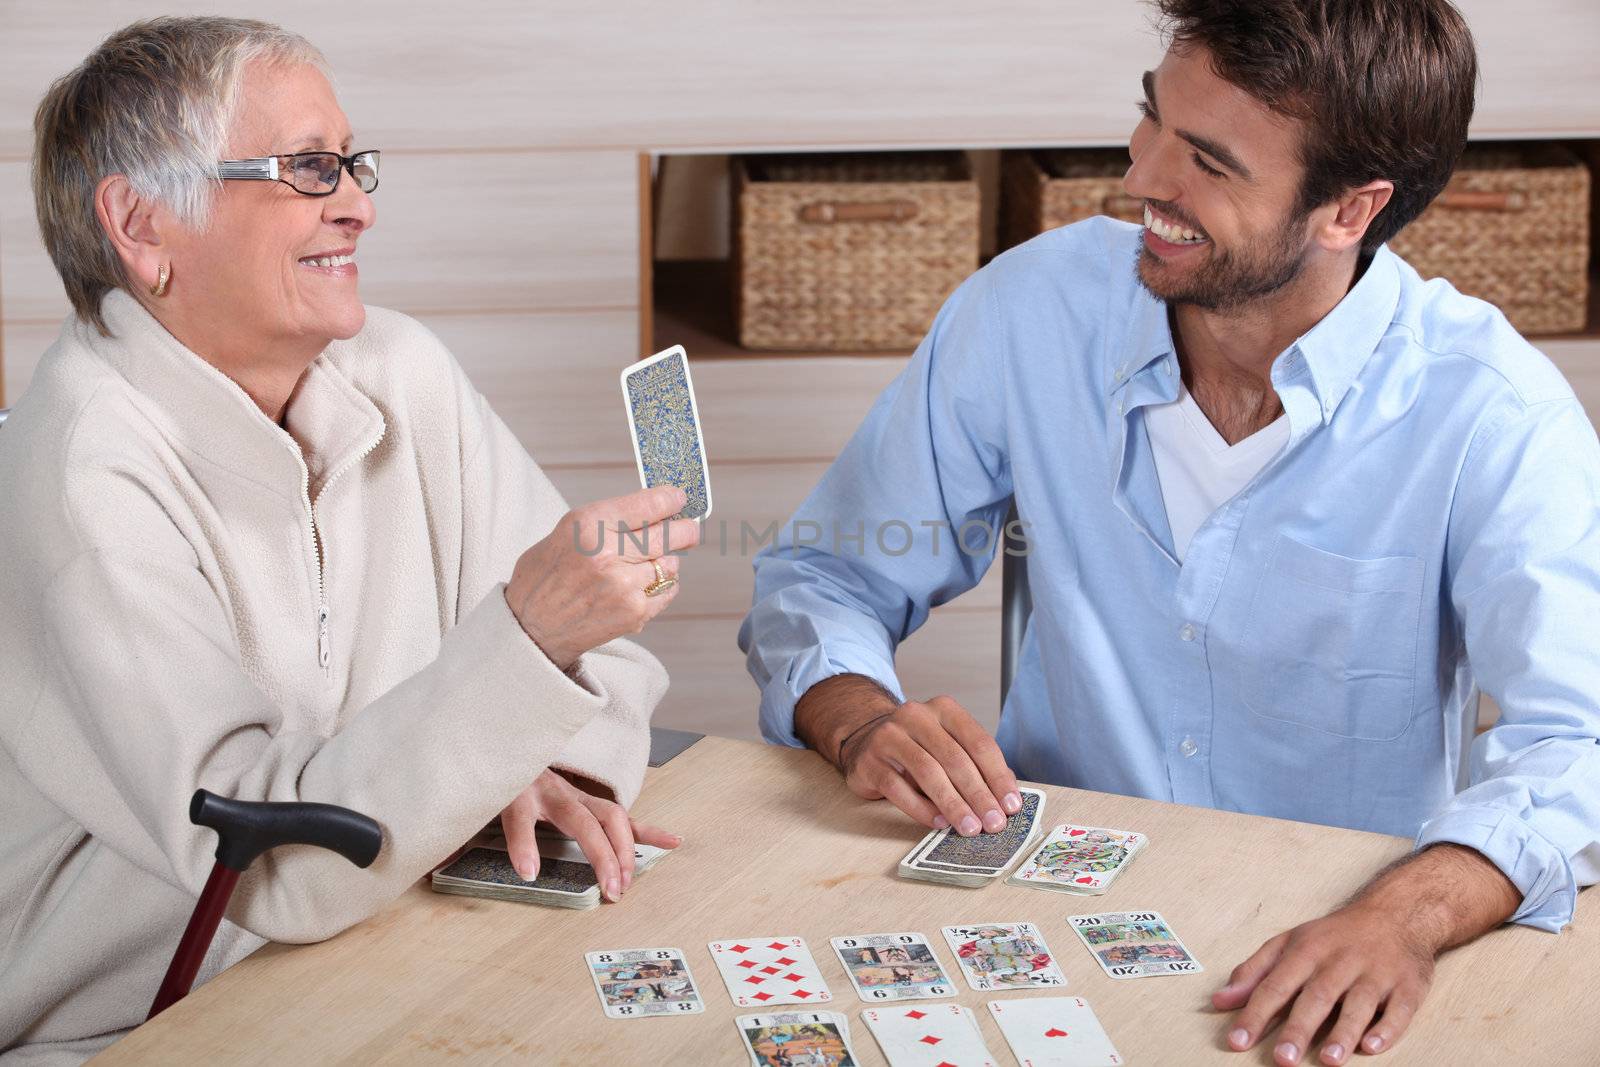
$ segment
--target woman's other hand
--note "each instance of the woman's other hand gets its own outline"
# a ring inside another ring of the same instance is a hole
[[[520,876],[529,881],[537,879],[540,863],[534,825],[543,820],[577,841],[596,873],[602,891],[608,900],[616,902],[631,884],[634,871],[634,842],[670,849],[681,843],[680,836],[659,828],[635,823],[620,804],[586,792],[558,773],[547,769],[501,813],[501,822],[512,864]]]
[[[569,510],[545,538],[532,546],[518,559],[505,598],[526,633],[560,669],[567,670],[581,654],[622,635],[640,632],[676,595],[676,586],[650,597],[645,591],[661,575],[669,579],[678,576],[679,558],[671,553],[694,547],[700,541],[700,525],[692,519],[669,519],[686,505],[686,495],[676,486],[660,486]]]

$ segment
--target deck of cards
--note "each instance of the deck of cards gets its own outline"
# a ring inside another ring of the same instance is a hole
[[[975,1017],[970,1009],[952,1004],[901,1005],[863,1010],[862,1016],[891,1067],[932,1067],[941,1063],[965,1067],[996,1067],[997,1062],[987,1048]]]
[[[1136,832],[1068,824],[1055,827],[1028,857],[1006,880],[1011,884],[1081,895],[1097,895],[1106,892],[1112,882],[1147,842],[1146,836]]]
[[[805,1011],[740,1016],[736,1023],[753,1067],[858,1067],[859,1061],[851,1047],[848,1017],[842,1013]]]
[[[493,834],[479,837],[457,857],[432,872],[430,882],[436,892],[583,910],[597,907],[601,899],[597,875],[576,842],[565,837],[536,837],[541,860],[537,878],[531,882],[523,879],[513,867],[503,837]],[[667,850],[636,842],[635,847],[635,879],[664,857]]]
[[[898,872],[901,877],[940,884],[979,888],[1001,877],[1037,839],[1044,808],[1044,793],[1023,786],[1019,791],[1022,802],[1018,812],[1010,816],[1004,828],[997,833],[963,837],[950,828],[930,832],[900,861]]]

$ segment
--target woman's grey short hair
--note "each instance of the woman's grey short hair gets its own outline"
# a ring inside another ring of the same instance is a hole
[[[105,292],[127,285],[120,258],[96,219],[95,188],[106,175],[122,173],[138,194],[164,204],[192,229],[205,229],[219,184],[214,165],[224,156],[245,65],[256,60],[309,64],[327,72],[323,55],[301,36],[264,22],[218,17],[163,17],[135,23],[111,35],[79,66],[56,81],[43,97],[35,115],[32,184],[41,234],[77,314],[105,334],[109,332],[99,310]]]

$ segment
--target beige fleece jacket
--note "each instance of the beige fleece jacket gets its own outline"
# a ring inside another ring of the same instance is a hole
[[[103,305],[114,339],[70,318],[0,433],[0,1051],[5,1063],[78,1062],[142,1020],[213,863],[216,834],[188,823],[188,799],[198,786],[238,799],[333,802],[372,815],[386,831],[382,854],[366,871],[327,851],[295,845],[263,855],[241,880],[201,976],[202,982],[264,943],[322,940],[376,912],[492,818],[550,764],[605,783],[625,805],[637,796],[648,752],[648,717],[667,685],[659,662],[621,639],[584,655],[569,678],[523,632],[502,597],[516,558],[567,510],[562,498],[431,333],[403,314],[372,308],[358,337],[331,345],[308,370],[279,428],[229,379],[182,346],[128,295],[114,291]]]

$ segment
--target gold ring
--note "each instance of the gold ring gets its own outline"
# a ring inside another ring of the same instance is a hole
[[[653,559],[649,561],[654,570],[656,576],[655,580],[645,587],[644,593],[649,597],[654,597],[676,586],[679,580],[675,577],[670,577],[665,574],[657,560]]]

